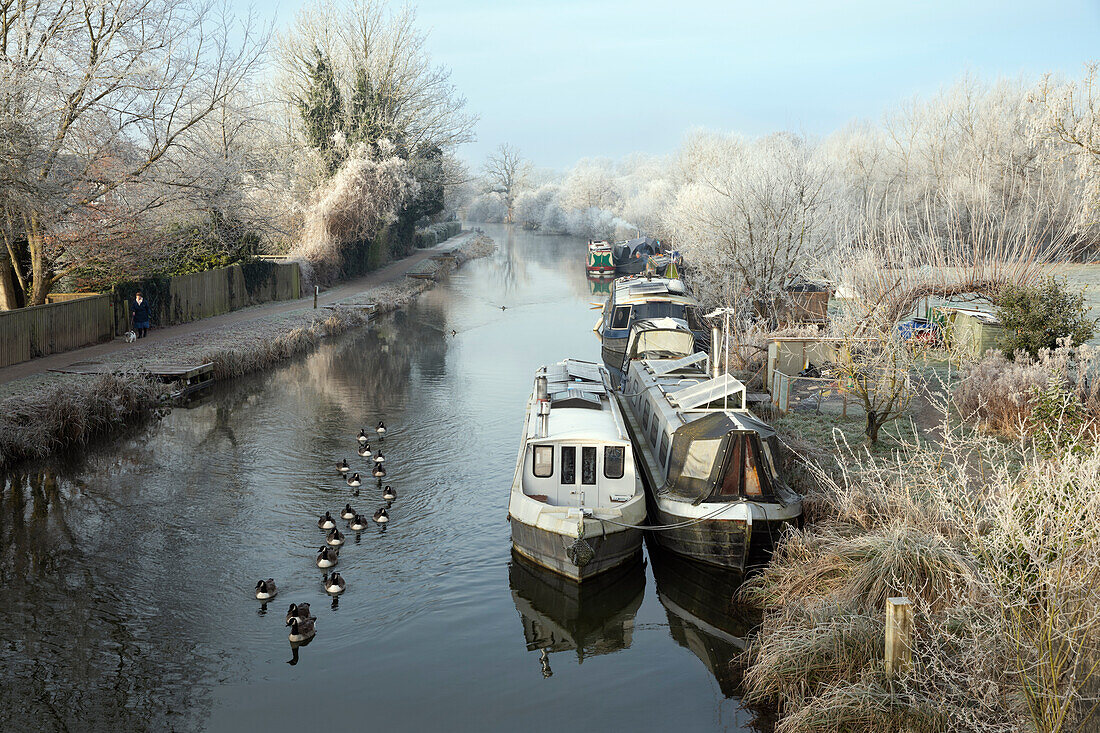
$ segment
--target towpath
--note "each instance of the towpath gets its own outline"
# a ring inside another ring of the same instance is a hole
[[[193,342],[202,334],[247,321],[276,316],[313,307],[313,295],[311,291],[307,296],[296,300],[271,302],[234,311],[221,315],[186,323],[151,330],[145,338],[132,344],[121,338],[106,342],[42,357],[0,368],[0,385],[32,377],[82,361],[102,361],[123,351],[160,351],[155,347],[175,341]],[[322,292],[318,300],[318,306],[330,305],[384,284],[404,280],[406,272],[443,249],[450,249],[465,242],[474,232],[465,231],[433,247],[415,251],[409,256],[391,263],[360,278],[343,282]]]

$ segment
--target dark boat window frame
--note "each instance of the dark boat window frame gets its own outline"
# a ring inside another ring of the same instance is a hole
[[[621,479],[625,474],[626,450],[625,446],[605,446],[604,451],[604,460],[603,473],[606,478],[611,479]],[[614,466],[617,459],[618,471],[617,475],[608,472],[609,466]],[[608,460],[614,451],[618,451],[618,458],[614,460]]]
[[[581,446],[581,467],[580,476],[582,485],[594,486],[597,482],[597,454],[595,446]]]
[[[537,478],[549,478],[553,476],[554,472],[554,445],[533,445],[532,470],[533,475]],[[549,466],[549,472],[544,475],[538,472],[538,468],[539,464],[538,457],[540,450],[548,450],[550,455]]]
[[[560,483],[563,485],[576,485],[576,446],[561,446],[561,474]],[[567,455],[571,456],[570,464],[567,464]]]
[[[664,431],[662,437],[658,457],[661,462],[663,468],[667,470],[668,466],[669,458],[671,451],[669,450],[670,446],[670,443],[667,431]]]
[[[627,305],[618,305],[613,308],[609,328],[616,330],[628,328],[631,321],[631,306]]]

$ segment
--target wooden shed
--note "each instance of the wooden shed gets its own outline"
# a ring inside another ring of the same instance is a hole
[[[1004,332],[1004,327],[993,313],[971,308],[944,306],[937,306],[929,309],[929,321],[939,325],[943,332],[945,341],[952,349],[958,349],[971,356],[980,357],[989,350],[999,348]]]

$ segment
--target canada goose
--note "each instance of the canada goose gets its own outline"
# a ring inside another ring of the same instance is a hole
[[[349,520],[354,518],[356,514],[355,510],[350,506],[350,503],[347,503],[341,514],[341,518],[345,520]]]
[[[504,311],[506,310],[506,306],[502,305],[501,308],[502,311]]]
[[[334,519],[331,516],[330,512],[326,511],[318,520],[317,524],[320,529],[326,530],[331,529],[336,526]]]
[[[277,590],[276,585],[272,578],[258,581],[255,587],[255,597],[259,600],[269,600],[273,598],[277,595]]]
[[[311,618],[310,611],[310,603],[305,603],[299,604],[291,603],[286,616],[286,623],[288,624],[295,618],[302,620]]]
[[[317,567],[322,568],[328,568],[336,565],[338,561],[338,552],[331,547],[323,546],[320,547],[316,562]]]
[[[351,469],[346,459],[342,459],[337,465],[338,470],[342,473],[346,473]]]
[[[383,454],[379,451],[373,458],[374,462],[379,464],[385,462],[385,458]]]
[[[353,475],[346,480],[347,485],[351,487],[359,487],[361,484],[361,478],[358,472],[351,474]]]
[[[456,337],[457,335],[457,331],[452,329],[451,333],[452,337]]]
[[[376,431],[379,436],[384,438],[384,434],[386,433],[386,427],[384,421],[380,421],[376,430]]]
[[[312,638],[316,632],[315,618],[300,619],[296,618],[290,620],[287,624],[290,628],[290,632],[288,636],[289,641],[293,643],[302,642]]]
[[[354,519],[350,521],[349,528],[354,531],[362,531],[368,526],[366,517],[362,515],[357,515]]]
[[[390,485],[386,485],[382,496],[384,500],[389,501],[394,501],[397,497],[396,493]]]
[[[372,453],[369,443],[363,443],[358,447],[357,451],[359,456],[364,457],[370,457]]]
[[[333,547],[338,547],[344,544],[345,540],[345,536],[341,533],[339,529],[334,527],[334,528],[330,530],[326,538],[326,545]]]
[[[381,524],[385,523],[389,521],[388,512],[386,508],[380,508],[374,513],[373,518],[375,522]]]
[[[338,572],[334,572],[330,575],[326,574],[323,579],[323,585],[327,593],[331,595],[338,595],[344,592],[346,588],[346,582]]]
[[[386,471],[385,467],[381,463],[377,463],[372,471],[372,475],[380,479],[386,476]]]
[[[360,432],[357,437],[359,443],[367,443],[369,439],[366,433],[365,434],[365,428],[360,430]]]

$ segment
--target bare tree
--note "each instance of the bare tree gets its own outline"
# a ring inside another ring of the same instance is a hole
[[[506,211],[505,221],[511,223],[513,219],[515,199],[530,173],[530,164],[523,159],[518,149],[503,142],[486,160],[483,169],[488,191],[499,195],[503,200]]]
[[[196,180],[190,152],[203,123],[240,89],[243,82],[258,68],[267,36],[256,31],[250,18],[238,24],[224,7],[205,0],[45,0],[34,3],[0,2],[0,86],[8,98],[22,100],[22,119],[36,137],[33,162],[20,171],[22,186],[32,194],[4,212],[8,257],[24,304],[41,304],[59,279],[113,253],[102,245],[116,231],[131,231],[144,214],[165,205]],[[76,235],[93,223],[96,236],[87,241]]]

